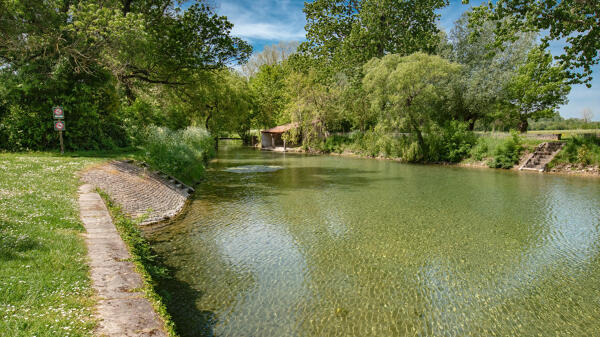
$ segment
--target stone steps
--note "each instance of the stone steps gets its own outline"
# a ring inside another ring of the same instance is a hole
[[[535,150],[526,161],[525,164],[520,167],[519,170],[532,170],[541,172],[545,171],[547,165],[562,148],[565,144],[561,142],[545,142],[537,146],[536,150]]]

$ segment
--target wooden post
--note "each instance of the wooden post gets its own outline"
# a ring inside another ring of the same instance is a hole
[[[62,131],[59,131],[60,146],[61,148],[61,154],[64,154],[64,149],[63,138]]]

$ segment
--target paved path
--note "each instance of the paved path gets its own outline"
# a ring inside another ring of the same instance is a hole
[[[82,180],[99,188],[107,193],[116,203],[122,207],[123,212],[135,218],[145,215],[148,215],[141,224],[147,224],[167,219],[174,216],[183,208],[188,197],[187,187],[180,185],[176,182],[167,180],[152,172],[136,165],[120,161],[113,161],[89,169],[81,173]]]
[[[167,336],[163,329],[164,324],[153,308],[151,304],[139,290],[143,284],[142,278],[135,270],[132,262],[128,261],[131,257],[125,244],[118,233],[103,201],[92,185],[86,184],[79,188],[79,202],[81,218],[87,231],[86,240],[90,262],[91,276],[93,286],[97,291],[98,299],[97,314],[100,321],[95,336]]]

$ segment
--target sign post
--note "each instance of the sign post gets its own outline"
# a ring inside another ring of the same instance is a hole
[[[57,106],[53,108],[53,115],[55,120],[54,123],[54,129],[59,132],[60,145],[61,149],[61,154],[64,154],[64,148],[63,137],[62,133],[65,129],[64,116],[64,112],[62,108],[63,107]]]

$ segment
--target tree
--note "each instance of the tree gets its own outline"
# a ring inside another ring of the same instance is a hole
[[[285,121],[284,112],[286,106],[288,102],[288,98],[286,94],[286,85],[285,81],[290,72],[287,68],[285,64],[275,64],[271,65],[265,64],[260,67],[258,72],[249,80],[250,84],[250,88],[255,99],[257,111],[254,122],[255,126],[260,127],[271,127]]]
[[[540,50],[536,48],[529,53],[527,63],[520,67],[518,73],[510,82],[508,86],[508,91],[509,107],[516,115],[518,119],[518,129],[522,132],[526,132],[528,128],[528,119],[530,118],[535,120],[546,117],[553,117],[554,111],[558,106],[567,102],[567,96],[570,91],[570,86],[568,82],[568,76],[564,70],[564,66],[553,64],[552,57],[549,53]]]
[[[421,53],[416,53],[405,57],[395,54],[387,55],[380,59],[375,57],[364,66],[365,75],[363,82],[365,89],[369,94],[372,109],[380,115],[380,120],[399,130],[407,131],[416,136],[418,145],[422,153],[426,153],[427,145],[423,134],[439,116],[435,115],[440,111],[436,109],[445,98],[445,93],[449,84],[460,71],[460,65],[448,61],[438,56],[432,56]]]
[[[461,77],[453,83],[456,85],[452,108],[452,114],[454,118],[468,123],[469,129],[473,130],[476,122],[481,119],[489,121],[496,109],[497,105],[503,101],[508,83],[517,72],[520,66],[526,62],[528,53],[535,45],[535,33],[522,33],[519,38],[514,41],[506,41],[502,47],[494,47],[493,43],[496,38],[495,29],[496,23],[488,20],[476,26],[471,24],[472,13],[467,11],[457,21],[450,34],[450,50],[446,50],[446,57],[453,61],[463,65]]]
[[[200,74],[218,71],[235,62],[244,62],[251,53],[251,46],[243,40],[230,36],[232,25],[225,17],[217,15],[203,1],[195,1],[185,10],[180,9],[178,0],[119,0],[99,2],[90,0],[71,1],[64,0],[31,1],[25,0],[0,0],[0,88],[0,125],[8,112],[26,110],[30,118],[27,123],[46,125],[48,113],[53,105],[62,104],[72,120],[80,119],[82,130],[89,131],[90,142],[77,141],[84,148],[107,147],[111,142],[110,138],[102,136],[100,132],[92,132],[95,128],[108,130],[124,123],[125,116],[118,116],[124,105],[143,106],[135,103],[138,96],[153,96],[153,104],[164,103],[160,110],[172,110],[177,100],[167,101],[168,97],[186,96],[189,87],[197,87],[197,82],[207,78]],[[31,134],[31,148],[45,148],[51,142],[43,137]],[[75,129],[71,126],[65,133],[67,144]],[[98,143],[100,139],[107,139],[106,144]]]
[[[498,43],[515,38],[518,33],[525,30],[542,31],[548,31],[547,35],[543,37],[543,47],[547,47],[549,41],[565,40],[566,44],[563,54],[558,57],[568,71],[573,83],[584,83],[591,88],[592,66],[598,64],[600,60],[600,12],[600,2],[596,0],[533,0],[529,1],[517,0],[499,0],[479,7],[474,10],[480,21],[490,18],[498,21],[497,31],[499,39]],[[472,24],[477,25],[478,21]],[[468,0],[462,1],[468,3]]]
[[[594,115],[591,109],[592,108],[587,107],[583,109],[582,114],[582,119],[584,122],[585,123],[590,123],[592,120]]]
[[[332,90],[329,86],[319,83],[317,71],[311,70],[308,73],[294,72],[289,75],[286,80],[286,92],[288,96],[288,102],[286,109],[288,120],[299,124],[302,135],[304,139],[303,143],[309,146],[314,143],[322,140],[327,137],[331,128],[339,119],[339,103],[338,101],[339,93]]]
[[[288,59],[291,55],[295,54],[300,42],[296,41],[292,41],[288,42],[282,42],[269,46],[265,46],[263,50],[259,53],[252,55],[248,61],[248,62],[242,65],[242,72],[245,76],[250,78],[256,75],[263,65],[274,65],[282,62]]]
[[[350,74],[361,67],[367,61],[374,57],[380,57],[392,53],[407,55],[418,51],[433,52],[437,46],[437,35],[439,30],[435,22],[439,16],[435,11],[447,5],[446,0],[425,0],[421,1],[395,0],[317,0],[305,3],[307,41],[301,44],[300,51],[319,60],[320,66],[325,68],[330,76],[342,70]]]

